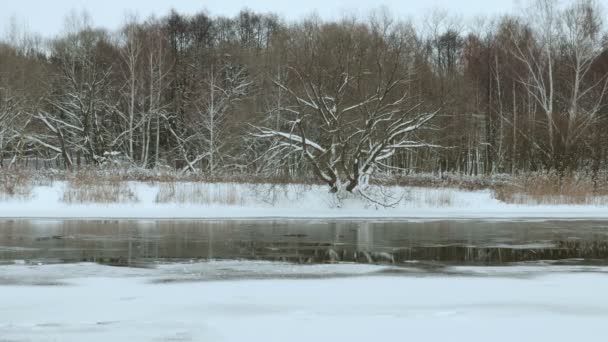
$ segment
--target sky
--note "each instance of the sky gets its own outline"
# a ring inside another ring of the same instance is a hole
[[[344,13],[355,14],[363,14],[369,10],[385,6],[396,15],[416,19],[422,17],[435,8],[446,9],[449,13],[466,17],[472,17],[482,14],[487,15],[516,12],[527,0],[354,0],[171,0],[32,0],[2,0],[0,15],[0,30],[6,31],[13,16],[20,26],[24,26],[47,37],[53,37],[62,31],[65,16],[71,11],[86,9],[91,15],[95,25],[113,30],[118,28],[124,20],[126,13],[137,13],[142,19],[151,15],[164,16],[172,7],[181,13],[190,14],[205,10],[212,15],[223,15],[232,16],[245,7],[256,11],[276,13],[288,19],[297,19],[315,12],[323,18],[329,19],[339,17]],[[608,4],[608,0],[600,0],[603,4]]]

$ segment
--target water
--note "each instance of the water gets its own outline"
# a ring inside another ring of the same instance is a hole
[[[238,341],[255,339],[301,341],[336,339],[365,342],[375,338],[388,339],[404,335],[429,339],[481,340],[490,335],[502,341],[512,341],[525,336],[535,340],[568,341],[598,337],[608,316],[608,296],[601,289],[608,286],[608,221],[473,221],[458,220],[411,222],[326,220],[156,221],[0,220],[0,341],[98,341],[121,340],[128,335],[131,341]],[[480,329],[473,331],[464,322],[472,322]]]
[[[159,261],[206,260],[260,260],[283,261],[307,264],[339,262],[386,264],[410,264],[414,262],[465,265],[497,265],[528,261],[546,261],[581,264],[608,264],[608,221],[482,221],[460,220],[427,221],[267,220],[189,221],[151,220],[0,220],[0,263],[12,263],[16,261],[54,263],[90,261],[104,264],[132,266]]]

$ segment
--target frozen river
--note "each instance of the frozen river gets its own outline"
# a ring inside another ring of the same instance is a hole
[[[165,220],[0,220],[0,263],[12,263],[16,260],[47,263],[68,262],[89,262],[125,266],[135,266],[148,263],[199,260],[255,260],[282,261],[306,264],[345,262],[401,265],[407,263],[473,265],[499,265],[518,262],[543,260],[564,263],[604,264],[608,257],[608,221],[511,221],[445,220],[423,221],[275,220],[235,220],[213,221]]]
[[[331,341],[405,340],[502,341],[526,340],[553,341],[591,340],[603,336],[608,315],[607,221],[431,221],[409,222],[363,221],[61,221],[12,220],[0,223],[0,341]]]

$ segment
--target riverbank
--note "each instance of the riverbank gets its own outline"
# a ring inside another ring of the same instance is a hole
[[[131,181],[119,182],[101,182],[93,187],[86,185],[80,187],[73,182],[55,181],[40,185],[32,185],[27,196],[4,197],[0,201],[0,218],[59,218],[182,219],[259,218],[343,218],[396,219],[439,219],[443,218],[510,219],[526,218],[535,219],[608,219],[608,211],[603,198],[598,200],[597,204],[539,204],[531,202],[527,204],[511,204],[499,201],[491,190],[478,190],[470,191],[453,188],[386,186],[376,193],[377,202],[389,203],[393,206],[386,206],[357,197],[338,199],[323,186],[311,184],[256,184],[234,183],[168,182],[167,183]]]

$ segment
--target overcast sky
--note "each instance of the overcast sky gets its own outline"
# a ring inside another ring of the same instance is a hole
[[[62,30],[64,17],[72,10],[88,10],[92,17],[95,25],[111,29],[117,29],[123,21],[125,12],[136,12],[143,18],[153,14],[163,17],[172,7],[182,13],[194,13],[206,9],[211,15],[233,15],[245,7],[256,11],[277,13],[288,19],[297,19],[314,12],[325,18],[339,17],[343,13],[364,13],[368,10],[385,5],[395,14],[406,17],[419,18],[435,8],[441,8],[464,17],[473,17],[479,14],[493,14],[519,11],[526,0],[383,0],[377,1],[369,0],[175,0],[10,0],[2,0],[0,15],[0,30],[6,30],[11,17],[15,16],[20,24],[26,24],[29,29],[49,37],[56,35]],[[608,0],[600,0],[605,5]]]

